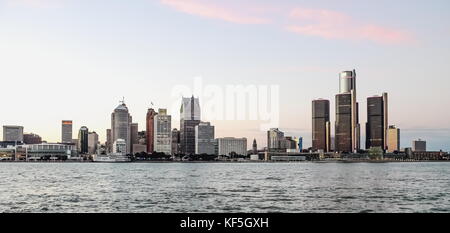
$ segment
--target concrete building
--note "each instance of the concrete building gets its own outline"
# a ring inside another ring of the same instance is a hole
[[[131,149],[130,150],[131,153],[134,153],[133,149],[133,145],[136,144],[138,144],[138,123],[131,123],[130,128],[130,146]]]
[[[128,154],[127,151],[127,146],[128,146],[125,140],[120,138],[116,140],[115,140],[113,144],[113,153],[117,155],[124,155]]]
[[[195,153],[198,154],[203,154],[214,155],[215,153],[215,130],[214,126],[211,125],[210,122],[201,122],[196,126],[195,127]]]
[[[71,143],[73,138],[72,131],[73,133],[73,121],[71,120],[64,120],[62,121],[61,130],[61,142],[64,143]]]
[[[267,147],[268,151],[283,151],[284,148],[282,146],[282,142],[284,139],[284,132],[281,131],[277,128],[271,128],[267,133]]]
[[[181,154],[181,148],[180,141],[181,143],[180,136],[180,131],[178,129],[174,128],[172,131],[172,154],[174,155]]]
[[[153,108],[149,108],[147,112],[146,119],[146,139],[147,151],[148,153],[152,153],[154,150],[154,120],[157,113]]]
[[[225,155],[227,156],[234,152],[238,155],[247,155],[247,139],[245,138],[240,138],[226,137],[224,138],[219,138],[217,139],[218,149],[218,155]]]
[[[182,98],[182,104],[180,110],[180,130],[181,150],[182,154],[188,155],[191,154],[195,154],[195,127],[200,123],[201,117],[199,99],[193,96],[190,98]]]
[[[96,154],[98,148],[99,140],[99,136],[95,131],[93,132],[89,132],[88,137],[88,153],[92,155],[92,154]]]
[[[171,124],[171,116],[167,114],[167,110],[165,109],[159,109],[157,114],[154,119],[154,151],[158,152],[162,152],[166,154],[167,155],[171,155],[172,153],[172,138],[171,131],[172,133]]]
[[[23,142],[24,138],[23,137],[23,130],[24,130],[23,126],[18,126],[6,125],[4,126],[3,127],[3,141],[16,141]]]
[[[329,100],[321,99],[313,100],[312,105],[312,149],[315,151],[322,150],[326,152],[330,151],[331,130],[330,127],[330,105]]]
[[[132,118],[124,101],[121,101],[121,104],[117,107],[115,109],[111,115],[111,139],[113,143],[114,144],[118,139],[122,139],[125,141],[126,145],[126,154],[129,154],[131,151],[131,142],[130,144],[131,138],[131,128]]]
[[[391,125],[388,130],[387,133],[387,152],[392,153],[396,151],[400,151],[400,129],[396,128],[395,126]]]
[[[86,126],[82,126],[79,131],[78,138],[78,150],[80,154],[88,154],[89,150],[89,131],[87,127]]]
[[[40,144],[42,143],[42,139],[39,135],[31,133],[29,134],[24,134],[23,136],[23,140],[24,144]]]
[[[111,129],[107,129],[106,132],[106,141],[105,145],[106,147],[106,151],[107,153],[111,153],[112,151],[112,144],[113,146],[112,137],[112,133]]]
[[[424,152],[428,151],[426,149],[426,141],[419,139],[418,140],[414,140],[412,143],[412,151],[415,152]]]

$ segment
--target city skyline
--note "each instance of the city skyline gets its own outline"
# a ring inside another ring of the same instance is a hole
[[[450,111],[443,106],[450,105],[450,93],[444,88],[450,84],[446,78],[450,73],[446,65],[450,57],[450,48],[443,35],[450,35],[449,16],[443,13],[449,6],[448,1],[419,2],[401,1],[389,3],[393,9],[386,9],[384,3],[360,3],[346,0],[353,6],[349,9],[329,1],[311,3],[284,1],[276,11],[269,13],[263,6],[274,4],[272,0],[264,3],[249,1],[233,16],[226,13],[236,7],[237,1],[220,2],[191,1],[186,5],[179,5],[180,1],[137,1],[122,8],[118,2],[112,2],[107,5],[98,2],[82,3],[71,1],[4,1],[0,2],[0,24],[4,29],[0,34],[0,61],[3,65],[0,71],[6,96],[14,97],[14,101],[7,101],[2,111],[1,125],[21,125],[26,133],[36,133],[49,142],[56,142],[61,140],[61,121],[67,119],[73,120],[73,136],[83,125],[96,132],[103,143],[106,139],[105,130],[110,127],[109,115],[123,95],[140,132],[145,129],[145,116],[151,102],[155,103],[155,108],[166,108],[172,117],[172,128],[179,128],[179,109],[170,108],[174,99],[170,93],[173,87],[180,84],[192,86],[194,77],[201,76],[206,84],[215,84],[224,88],[226,84],[280,85],[280,129],[288,135],[303,137],[305,146],[311,146],[311,100],[321,98],[330,99],[330,105],[335,107],[334,94],[338,93],[338,72],[345,70],[358,69],[358,100],[360,107],[361,141],[365,142],[366,98],[384,92],[389,93],[389,121],[401,129],[401,147],[410,147],[412,140],[421,138],[427,141],[429,150],[450,150]],[[322,23],[327,12],[343,20],[342,25],[351,35],[365,26],[355,25],[356,21],[383,27],[389,36],[376,36],[372,39],[337,34],[321,24],[313,31],[306,31],[297,25],[284,29],[293,21],[281,23],[281,13],[296,18],[311,20],[311,14],[316,12]],[[218,121],[201,118],[216,127],[216,137],[246,137],[250,146],[255,137],[260,148],[265,146],[266,131],[259,130],[260,121]],[[331,123],[335,122],[335,110],[331,107],[330,112]],[[409,33],[389,34],[395,28]],[[427,22],[420,25],[413,18],[419,18]],[[162,18],[156,22],[152,21],[152,15]],[[404,4],[409,4],[408,10],[401,9]],[[120,20],[114,16],[122,12]],[[369,4],[372,11],[365,8]],[[376,13],[383,11],[382,16]]]

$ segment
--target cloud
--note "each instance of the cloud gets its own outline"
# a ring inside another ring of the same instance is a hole
[[[289,31],[302,35],[315,36],[330,39],[367,40],[379,43],[386,44],[413,43],[416,42],[412,35],[405,31],[388,27],[367,23],[363,23],[355,19],[348,15],[339,12],[321,9],[294,8],[289,14],[288,18],[295,22],[285,27]]]
[[[269,22],[269,20],[261,17],[255,16],[251,16],[247,14],[238,11],[229,7],[222,6],[216,5],[210,2],[206,2],[197,0],[161,0],[161,4],[162,3],[171,7],[179,11],[193,15],[201,16],[207,18],[223,20],[229,22],[240,24],[265,24]]]

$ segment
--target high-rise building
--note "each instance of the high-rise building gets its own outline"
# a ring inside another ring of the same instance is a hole
[[[218,149],[218,154],[227,156],[233,153],[235,153],[238,155],[247,155],[247,139],[245,138],[240,138],[226,137],[224,138],[219,138],[217,139]]]
[[[384,105],[382,96],[376,96],[367,98],[367,112],[366,135],[366,149],[369,149],[373,147],[378,147],[384,149],[385,130],[384,127]]]
[[[214,155],[215,153],[215,130],[214,126],[211,125],[210,122],[201,122],[196,126],[195,127],[195,153],[198,154],[203,154]]]
[[[267,148],[269,152],[279,152],[283,150],[282,146],[282,142],[284,138],[284,132],[281,131],[277,128],[271,128],[267,133]]]
[[[112,153],[113,149],[112,150],[113,143],[112,138],[112,134],[111,129],[107,129],[106,132],[106,152],[108,153]]]
[[[23,140],[24,144],[40,144],[42,143],[42,139],[39,135],[31,133],[29,134],[24,134],[23,136]]]
[[[180,131],[178,129],[174,128],[172,131],[172,154],[174,155],[178,154],[181,154],[180,139]]]
[[[193,96],[190,98],[182,98],[182,104],[180,110],[180,128],[181,150],[182,154],[186,155],[195,153],[195,127],[200,123],[201,117],[199,99]]]
[[[7,125],[3,126],[3,141],[12,141],[23,142],[24,138],[23,133],[24,127],[22,126],[18,126]]]
[[[99,140],[99,136],[95,131],[93,132],[89,132],[88,137],[88,153],[91,154],[96,154],[98,148]]]
[[[149,108],[147,112],[146,119],[146,137],[147,151],[148,153],[152,153],[154,150],[154,119],[157,114],[157,113],[153,108]]]
[[[131,151],[131,143],[130,145],[131,137],[131,126],[132,118],[124,101],[121,101],[121,104],[117,107],[115,109],[111,115],[111,139],[113,143],[117,140],[119,139],[123,139],[125,141],[126,145],[126,154],[129,154]]]
[[[414,140],[412,144],[412,151],[415,152],[426,152],[426,141],[419,139],[418,140]]]
[[[88,151],[89,145],[89,131],[87,127],[86,126],[82,126],[79,131],[78,138],[79,142],[78,147],[78,151],[79,149],[80,154],[86,154],[90,151]]]
[[[388,130],[387,133],[387,151],[391,153],[395,152],[396,151],[400,151],[400,129],[396,128],[396,127],[391,125]]]
[[[330,105],[329,100],[321,99],[313,100],[312,105],[312,147],[313,151],[322,150],[326,152],[330,151],[331,132],[330,131]]]
[[[134,153],[133,149],[133,145],[136,144],[138,144],[138,123],[131,123],[130,128],[131,131],[130,136],[130,143],[131,153]]]
[[[73,124],[72,120],[64,120],[62,121],[61,132],[61,142],[64,143],[72,143],[73,135],[72,137],[73,128],[72,130]]]
[[[299,152],[302,152],[303,148],[303,137],[299,137],[298,142],[298,148]]]
[[[252,148],[252,152],[253,154],[257,154],[258,152],[256,139],[253,140]]]
[[[360,149],[360,139],[359,108],[356,96],[356,73],[354,69],[353,71],[345,71],[340,73],[340,93],[336,97],[336,112],[335,135],[335,149],[339,152],[354,152]]]
[[[158,152],[162,152],[166,154],[167,155],[171,155],[172,153],[172,138],[171,131],[172,133],[171,124],[171,116],[167,114],[167,110],[165,109],[159,109],[157,114],[154,119],[154,151]]]

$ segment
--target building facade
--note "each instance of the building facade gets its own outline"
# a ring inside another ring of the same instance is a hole
[[[195,154],[203,154],[214,155],[215,153],[215,130],[214,126],[211,125],[210,122],[201,122],[196,126],[195,127]]]
[[[133,153],[134,153],[133,149],[133,145],[136,144],[138,144],[138,123],[131,123],[130,128],[130,149],[131,147],[130,152]]]
[[[271,128],[267,133],[267,147],[268,151],[273,151],[273,152],[277,151],[281,151],[283,150],[282,146],[282,142],[284,138],[284,132],[281,131],[277,128]]]
[[[154,150],[154,120],[157,113],[153,108],[149,108],[147,112],[146,119],[146,141],[147,151],[148,153],[152,153]]]
[[[178,129],[174,128],[172,131],[172,154],[175,155],[181,154],[181,148],[180,141],[181,143],[180,136],[180,131]]]
[[[420,139],[418,140],[414,140],[412,144],[412,151],[415,152],[426,152],[426,141]]]
[[[397,127],[390,125],[387,134],[387,152],[392,153],[396,151],[400,151],[400,129],[396,128]]]
[[[3,126],[3,141],[14,141],[23,142],[24,138],[23,133],[24,130],[23,126],[17,126],[5,125],[7,126]]]
[[[39,135],[31,133],[29,134],[25,134],[23,135],[24,139],[24,144],[40,144],[42,143],[42,139]]]
[[[195,154],[195,127],[200,123],[201,117],[199,99],[193,96],[190,98],[182,98],[182,104],[180,110],[180,137],[181,143],[180,141],[181,150],[182,154],[188,155],[191,154]]]
[[[80,154],[88,154],[89,150],[89,131],[87,127],[86,126],[82,126],[79,131],[78,138],[78,150]]]
[[[155,117],[154,122],[154,151],[158,152],[162,152],[166,154],[167,155],[171,155],[172,153],[172,138],[171,131],[172,133],[171,124],[171,116],[167,114],[167,110],[165,109],[160,109],[159,108],[158,113]]]
[[[238,155],[247,155],[247,139],[245,138],[240,138],[227,137],[223,138],[219,138],[217,139],[218,149],[218,155],[222,155],[227,156],[233,153],[235,153]]]
[[[330,127],[330,105],[329,100],[320,99],[316,100],[313,100],[312,105],[312,147],[313,151],[322,150],[326,152],[330,151],[331,136]]]
[[[92,155],[92,154],[96,154],[98,148],[99,140],[99,136],[95,131],[93,132],[89,132],[88,137],[88,153]]]
[[[122,103],[115,109],[111,115],[111,138],[113,145],[118,139],[122,139],[125,141],[126,145],[126,154],[132,153],[131,152],[131,142],[130,144],[131,138],[131,128],[132,118],[125,103],[122,100]]]
[[[62,121],[61,130],[61,142],[64,143],[72,143],[73,135],[72,136],[73,128],[73,121],[71,120],[64,120]]]

